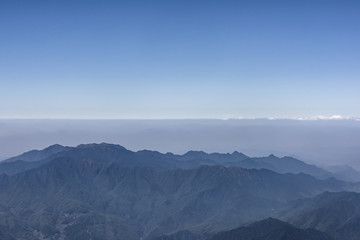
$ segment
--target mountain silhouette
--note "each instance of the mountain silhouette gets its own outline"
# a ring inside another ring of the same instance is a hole
[[[307,213],[315,203],[316,196],[327,191],[359,191],[359,184],[345,182],[331,178],[324,180],[302,173],[279,173],[266,169],[248,169],[235,166],[225,166],[214,163],[239,162],[253,160],[239,153],[225,154],[209,154],[202,152],[189,152],[183,155],[167,154],[146,150],[135,152],[128,150],[121,145],[104,144],[86,144],[71,148],[57,148],[64,150],[51,154],[37,154],[39,160],[26,161],[25,157],[1,164],[31,164],[31,169],[0,175],[0,211],[2,218],[0,225],[1,236],[5,239],[138,239],[150,240],[157,237],[175,239],[187,237],[204,239],[218,232],[279,214],[298,227],[322,229],[317,226],[306,226],[296,219],[302,213]],[[214,164],[189,167],[189,163],[195,159],[201,162],[212,161]],[[356,226],[356,210],[355,214],[351,219],[352,223],[346,227]],[[269,156],[269,162],[278,157]],[[339,229],[334,236],[342,233]],[[262,163],[266,160],[257,161],[253,162]],[[294,206],[294,201],[300,205]]]
[[[314,229],[300,229],[293,226],[288,223],[272,218],[269,218],[264,220],[256,222],[244,227],[240,227],[232,230],[222,232],[217,234],[209,239],[210,240],[269,240],[331,240],[331,238],[326,234]]]
[[[221,165],[229,167],[234,166],[251,169],[260,169],[265,168],[280,173],[305,173],[321,179],[324,179],[335,176],[341,178],[339,174],[335,175],[325,170],[290,157],[284,157],[280,158],[273,155],[261,158],[252,158],[236,151],[231,154],[213,153],[209,154],[201,151],[190,151],[182,155],[177,155],[170,153],[164,154],[154,151],[145,150],[134,152],[127,149],[119,145],[103,143],[101,144],[83,144],[76,147],[64,147],[60,145],[54,145],[42,150],[33,150],[16,157],[11,158],[0,163],[0,173],[13,174],[35,168],[47,162],[60,157],[85,158],[101,161],[118,162],[125,166],[134,167],[153,167],[165,169],[170,169],[181,168],[185,169],[198,167],[202,165]]]

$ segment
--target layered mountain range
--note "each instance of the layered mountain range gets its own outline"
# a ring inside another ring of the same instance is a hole
[[[76,147],[66,147],[54,145],[40,151],[34,150],[0,163],[0,239],[7,239],[160,239],[171,239],[175,240],[188,239],[316,239],[337,239],[352,240],[360,236],[356,229],[360,229],[360,212],[358,207],[360,184],[336,179],[330,172],[289,157],[278,158],[272,155],[262,158],[251,158],[239,152],[226,154],[191,151],[183,155],[178,155],[145,150],[136,152],[128,150],[120,145],[104,144],[87,144]]]
[[[66,147],[56,144],[42,150],[33,150],[12,158],[0,162],[0,173],[13,174],[34,168],[59,157],[83,158],[87,158],[99,161],[112,161],[117,162],[124,166],[133,167],[154,167],[164,169],[170,169],[181,168],[185,169],[197,167],[204,165],[220,165],[229,167],[233,166],[251,169],[260,169],[265,168],[280,173],[305,173],[321,179],[332,177],[349,180],[349,176],[345,175],[343,176],[339,173],[335,174],[313,165],[307,164],[301,161],[291,157],[284,157],[280,158],[273,155],[267,157],[255,158],[249,157],[242,153],[236,151],[231,154],[213,153],[209,154],[201,151],[190,151],[182,155],[177,155],[170,153],[163,154],[159,152],[155,151],[144,150],[135,152],[128,150],[121,146],[117,145],[103,143],[101,144],[85,144],[74,147]]]

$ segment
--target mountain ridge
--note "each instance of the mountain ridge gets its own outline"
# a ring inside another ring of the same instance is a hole
[[[206,153],[202,151],[189,151],[182,155],[178,155],[170,153],[164,154],[156,151],[142,150],[136,152],[128,150],[122,146],[113,144],[103,143],[99,144],[82,144],[75,147],[66,147],[59,145],[53,145],[42,150],[33,150],[12,158],[6,160],[0,163],[0,173],[12,174],[38,167],[46,162],[59,157],[64,157],[75,156],[78,158],[95,158],[99,161],[118,161],[127,166],[147,166],[166,169],[185,168],[194,168],[203,165],[212,165],[235,166],[251,169],[258,169],[265,168],[280,173],[298,173],[303,172],[321,179],[325,179],[334,176],[342,180],[341,175],[335,175],[320,168],[290,157],[277,157],[273,155],[266,157],[258,158],[260,157],[252,158],[236,151],[232,153]]]
[[[327,234],[314,229],[300,229],[288,223],[272,218],[268,218],[263,220],[249,224],[249,225],[226,231],[215,234],[213,237],[209,238],[209,240],[239,240],[237,239],[246,240],[306,240],[332,240]]]
[[[74,228],[82,228],[74,236],[86,238],[88,230],[94,236],[102,236],[106,231],[110,234],[107,239],[117,239],[116,226],[124,227],[122,234],[129,239],[141,238],[148,239],[164,234],[187,229],[195,233],[220,231],[224,228],[238,225],[247,221],[275,214],[289,201],[301,198],[313,196],[327,190],[337,191],[351,187],[348,183],[323,181],[305,174],[279,174],[269,170],[244,169],[239,167],[209,166],[202,166],[192,169],[163,169],[148,167],[128,167],[116,162],[95,161],[91,159],[58,158],[37,168],[13,175],[0,175],[0,204],[17,219],[21,219],[24,229],[29,228],[42,234],[47,238],[69,237]],[[27,236],[25,230],[21,236]]]
[[[281,218],[282,219],[302,228],[311,227],[325,232],[337,240],[343,239],[352,240],[358,239],[360,235],[360,194],[355,192],[331,192],[327,191],[313,198],[294,201],[286,212]]]

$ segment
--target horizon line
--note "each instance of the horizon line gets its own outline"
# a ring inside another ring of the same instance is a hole
[[[278,120],[287,120],[302,121],[335,120],[339,121],[340,120],[349,120],[360,121],[360,117],[350,117],[348,116],[344,117],[340,115],[336,115],[328,116],[318,115],[320,116],[302,117],[235,117],[205,118],[207,117],[201,118],[190,118],[192,117],[186,118],[95,118],[97,117],[91,118],[74,118],[68,117],[70,118],[62,117],[0,117],[0,120],[84,120],[109,120],[140,121],[151,121],[156,120],[160,121],[165,120],[180,120],[184,121],[189,120],[218,120],[222,121],[243,120],[267,120],[271,121]]]

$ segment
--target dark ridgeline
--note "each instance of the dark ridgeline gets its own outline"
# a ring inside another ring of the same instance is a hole
[[[41,160],[51,156],[57,153],[66,151],[71,149],[71,147],[65,147],[61,145],[57,144],[54,144],[42,150],[32,150],[28,152],[22,154],[18,156],[13,157],[3,161],[4,162],[13,162],[20,161],[33,162]]]
[[[218,233],[208,240],[270,240],[332,240],[327,234],[314,229],[301,229],[297,228],[292,225],[273,218],[269,218],[264,220],[253,223],[247,226],[241,227],[231,230]]]
[[[138,239],[204,239],[218,232],[272,216],[285,218],[298,227],[315,228],[319,230],[319,226],[309,226],[294,221],[297,212],[292,213],[293,219],[286,215],[299,208],[287,207],[296,200],[314,197],[326,191],[355,191],[359,189],[359,184],[340,181],[333,178],[322,180],[303,173],[291,173],[281,174],[267,169],[245,169],[235,165],[252,162],[257,164],[257,168],[262,164],[280,167],[281,162],[288,161],[302,166],[307,170],[312,169],[322,173],[326,171],[290,158],[278,158],[274,156],[254,159],[237,152],[230,154],[210,154],[192,151],[182,155],[167,154],[151,151],[132,152],[118,145],[104,144],[87,144],[73,148],[57,146],[57,151],[51,154],[29,152],[0,164],[0,169],[13,169],[10,175],[0,174],[0,236],[4,239]],[[28,170],[14,168],[25,164],[32,164]],[[304,200],[302,211],[310,208],[314,204],[305,204],[308,200]],[[319,236],[317,231],[306,229],[308,235]],[[292,164],[286,164],[279,172],[292,168]],[[335,221],[336,214],[327,221]],[[305,230],[297,229],[295,233]],[[355,227],[360,225],[354,222]],[[348,240],[353,238],[342,238]]]
[[[16,157],[11,158],[0,163],[0,173],[13,174],[30,169],[35,168],[47,162],[60,157],[83,158],[92,159],[96,161],[111,161],[120,163],[124,166],[134,167],[136,166],[145,167],[154,167],[163,169],[188,168],[194,168],[203,165],[220,165],[229,167],[234,166],[251,169],[260,169],[265,168],[280,173],[305,173],[321,179],[326,179],[335,175],[325,170],[290,157],[285,157],[279,158],[273,155],[267,157],[257,158],[252,158],[236,151],[231,154],[212,153],[210,154],[200,151],[190,151],[182,155],[176,155],[171,153],[163,154],[156,151],[143,150],[136,152],[130,151],[119,145],[101,143],[103,144],[86,144],[75,147],[64,147],[60,145],[54,145],[42,150],[33,150]]]

